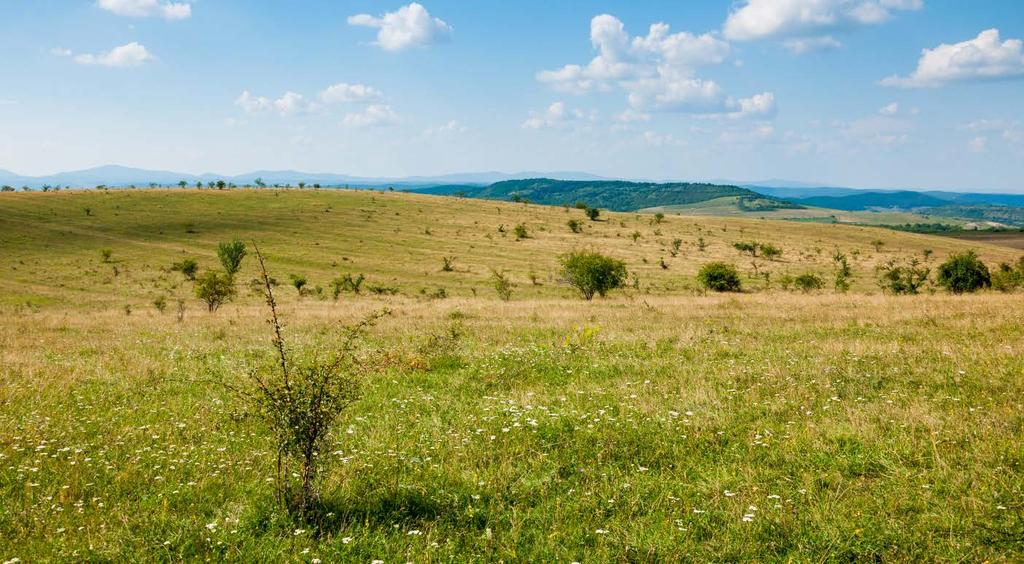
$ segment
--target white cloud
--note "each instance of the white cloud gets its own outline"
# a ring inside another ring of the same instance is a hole
[[[823,36],[794,38],[784,40],[783,45],[792,52],[799,55],[807,53],[834,50],[842,47],[842,43],[833,37],[828,35]]]
[[[742,98],[728,105],[736,108],[735,111],[727,113],[726,116],[734,119],[751,118],[764,119],[773,118],[777,111],[773,92],[765,92],[746,98]]]
[[[327,88],[319,94],[319,99],[325,103],[366,103],[379,101],[383,96],[380,91],[372,87],[360,84],[356,84],[338,83]]]
[[[538,73],[536,79],[558,91],[581,94],[597,90],[610,90],[617,87],[627,92],[630,106],[639,113],[653,110],[706,112],[721,109],[726,99],[720,88],[714,81],[698,78],[694,72],[701,66],[722,64],[731,52],[729,44],[712,34],[695,35],[688,32],[671,33],[668,24],[658,23],[651,25],[646,36],[630,36],[619,19],[603,13],[591,19],[591,44],[598,53],[587,65],[569,64],[553,70],[545,70]]]
[[[546,109],[542,112],[531,112],[531,116],[522,125],[523,128],[530,129],[538,129],[563,127],[573,123],[593,118],[593,113],[589,116],[581,110],[577,109],[569,109],[564,102],[558,101],[553,103]]]
[[[386,13],[379,17],[375,17],[368,14],[351,15],[346,21],[351,25],[369,27],[378,29],[376,45],[387,51],[400,51],[411,47],[422,46],[444,42],[451,36],[452,28],[447,23],[431,15],[421,4],[413,2],[394,11]]]
[[[986,151],[988,146],[988,138],[981,136],[976,136],[968,142],[968,149],[973,153],[981,153]]]
[[[160,17],[170,21],[185,19],[191,17],[191,5],[187,2],[163,2],[156,0],[98,0],[96,5],[100,8],[121,16],[136,17],[142,18],[147,17]]]
[[[399,120],[398,115],[393,111],[389,105],[383,104],[374,104],[365,108],[363,111],[345,114],[343,121],[344,126],[362,128],[388,126],[397,124]]]
[[[55,56],[64,57],[69,57],[73,55],[72,50],[66,48],[60,47],[55,47],[50,50],[50,53]]]
[[[108,52],[97,54],[81,54],[74,57],[74,62],[85,65],[95,65],[111,67],[128,67],[139,66],[156,58],[143,46],[135,41],[124,45],[116,47]]]
[[[1024,144],[1024,126],[1021,122],[1000,120],[980,119],[971,122],[962,126],[961,129],[979,133],[996,133],[1005,141],[1012,143],[1017,143]]]
[[[899,105],[897,102],[893,102],[885,106],[884,106],[878,110],[878,113],[884,116],[891,116],[896,115],[899,111]]]
[[[307,100],[303,95],[290,91],[285,92],[282,96],[274,100],[261,96],[255,96],[246,89],[235,101],[235,105],[239,106],[247,113],[253,114],[271,110],[277,111],[282,116],[289,117],[300,113],[314,111],[318,109],[317,105]]]
[[[894,11],[919,10],[923,7],[923,0],[744,0],[729,13],[723,28],[724,36],[729,40],[742,41],[776,38],[810,38],[821,43],[822,32],[852,26],[877,24],[888,20]]]
[[[272,107],[272,103],[267,97],[259,97],[252,95],[247,89],[235,100],[235,104],[242,108],[246,113],[256,113],[261,111],[270,109]]]
[[[981,32],[976,38],[955,44],[941,44],[933,49],[924,49],[915,71],[907,77],[894,75],[882,80],[881,85],[910,88],[921,87],[935,87],[957,82],[970,82],[1024,77],[1024,53],[1021,40],[1017,39],[1000,40],[1000,33],[998,29],[990,29]]]

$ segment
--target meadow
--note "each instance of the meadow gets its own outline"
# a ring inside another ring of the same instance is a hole
[[[997,245],[858,227],[750,219],[605,213],[594,223],[576,209],[367,191],[146,191],[0,193],[0,561],[81,560],[404,561],[1019,561],[1024,556],[1024,332],[1019,293],[886,295],[878,288],[876,266],[913,256],[932,266],[951,253],[974,248],[988,264],[1016,261],[1021,251]],[[295,523],[274,501],[272,437],[222,383],[236,383],[272,354],[266,306],[248,284],[258,274],[251,256],[243,264],[238,299],[210,313],[171,263],[195,256],[204,270],[217,267],[216,243],[235,238],[259,244],[277,287],[286,341],[296,350],[332,346],[345,326],[387,307],[362,344],[361,398],[345,414],[327,455],[334,464],[324,485],[326,518],[314,527]],[[590,247],[624,260],[635,279],[606,298],[584,301],[558,279],[559,254]],[[854,283],[850,293],[783,291],[773,279],[812,271],[830,281],[836,249],[850,256]],[[743,274],[743,294],[704,294],[693,279],[701,265],[713,260],[733,261]],[[343,274],[360,274],[389,292],[332,295],[330,281]],[[784,251],[777,261],[745,255],[731,245],[742,240],[772,243]],[[505,271],[515,284],[510,301],[497,298],[491,270]],[[302,295],[289,285],[291,274],[309,279]],[[581,220],[583,233],[572,233],[567,220]]]

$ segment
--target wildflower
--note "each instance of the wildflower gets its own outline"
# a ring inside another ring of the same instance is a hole
[[[217,528],[217,524],[216,522],[213,522],[206,524],[206,528],[211,531],[213,531]]]
[[[597,534],[607,534],[609,531],[605,529],[598,529],[594,532]]]
[[[352,537],[343,537],[342,539],[342,543],[344,544],[348,544],[352,542]]]

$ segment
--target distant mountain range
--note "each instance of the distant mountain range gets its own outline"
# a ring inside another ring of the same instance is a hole
[[[324,186],[337,186],[354,185],[372,187],[393,185],[402,187],[447,184],[477,184],[484,185],[505,180],[546,176],[576,180],[601,180],[602,177],[582,172],[570,171],[547,172],[527,171],[517,173],[491,172],[459,173],[434,176],[418,176],[387,178],[364,177],[331,173],[311,173],[289,170],[260,170],[238,175],[223,175],[208,173],[198,175],[160,170],[150,170],[111,165],[66,172],[43,176],[27,176],[0,169],[0,185],[7,185],[17,188],[24,186],[38,188],[44,185],[83,188],[105,185],[110,187],[147,186],[152,183],[164,186],[175,185],[184,180],[190,184],[222,180],[239,185],[251,185],[259,178],[268,185],[281,184],[318,183]]]

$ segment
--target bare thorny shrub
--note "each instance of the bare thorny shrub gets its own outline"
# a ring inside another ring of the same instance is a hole
[[[289,349],[284,342],[271,282],[261,253],[254,243],[254,248],[260,267],[264,294],[270,313],[268,321],[272,325],[275,360],[273,369],[252,369],[248,374],[250,386],[231,389],[243,398],[272,431],[276,445],[276,497],[292,517],[305,522],[313,521],[317,517],[321,499],[321,488],[328,461],[322,453],[341,415],[359,396],[359,383],[356,375],[369,370],[357,355],[357,342],[367,328],[391,312],[385,309],[370,315],[355,325],[346,327],[340,345],[330,351],[316,350],[302,353]]]

